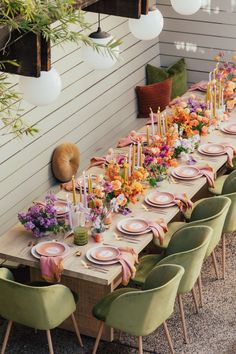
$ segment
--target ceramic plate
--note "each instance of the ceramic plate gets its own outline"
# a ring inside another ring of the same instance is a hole
[[[36,245],[36,251],[39,255],[44,256],[62,256],[64,253],[66,249],[64,244],[57,242],[49,241],[47,242],[42,242]]]
[[[172,193],[166,192],[152,191],[147,195],[147,199],[152,203],[156,205],[164,205],[172,203],[174,199],[174,195]]]
[[[110,246],[99,246],[101,247],[96,247],[91,250],[90,255],[95,259],[99,261],[108,261],[115,260],[120,254],[120,252],[118,248]]]
[[[95,259],[91,256],[91,251],[95,248],[91,248],[93,249],[89,249],[86,253],[86,256],[89,261],[96,264],[103,265],[111,265],[119,262],[117,261],[119,260],[104,261],[106,262],[102,261],[99,261]]]
[[[175,173],[174,169],[171,173],[173,177],[175,177],[177,179],[188,181],[197,179],[203,176],[202,175],[200,172],[200,174],[196,176],[191,178],[181,177],[176,174]]]
[[[68,213],[69,209],[68,210],[67,202],[63,201],[59,201],[59,200],[55,202],[55,207],[57,212],[57,216],[58,215],[64,214],[63,215]]]
[[[232,134],[236,134],[236,123],[234,123],[226,125],[223,127],[225,131],[230,132]]]
[[[225,152],[220,153],[216,154],[211,154],[207,153],[203,150],[202,150],[201,146],[199,146],[198,151],[200,153],[206,156],[212,156],[210,157],[217,156],[215,157],[220,156],[221,156],[225,154]]]
[[[36,251],[36,248],[39,244],[36,245],[31,248],[31,253],[35,258],[40,259],[41,255]],[[68,254],[70,250],[69,246],[65,245],[67,244],[62,244],[65,246],[65,250],[63,254],[62,255],[63,257],[67,255]],[[49,242],[51,242],[50,240]]]
[[[146,220],[139,218],[130,218],[128,219],[124,219],[121,225],[122,229],[128,232],[132,233],[143,232],[148,228],[148,224]]]
[[[200,147],[203,152],[208,154],[211,155],[220,155],[225,153],[225,149],[224,145],[218,144],[203,144],[205,145],[201,145]]]
[[[145,219],[137,218],[127,218],[129,219],[124,219],[120,220],[117,224],[117,229],[121,232],[130,235],[137,235],[144,234],[150,232],[150,230],[148,227],[147,222]],[[137,225],[138,223],[139,225],[138,228],[140,229],[143,228],[143,231],[136,231],[130,232],[132,231],[127,231],[123,226],[124,224],[127,225],[127,221],[130,221],[131,219],[132,223],[131,225],[133,224],[135,229],[137,230]],[[139,221],[137,224],[137,219],[138,220],[141,221],[142,219],[142,222],[139,224]],[[144,225],[146,225],[145,229],[144,226]],[[142,224],[142,228],[141,226]]]
[[[223,133],[232,135],[236,135],[236,133],[235,133],[228,131],[223,127],[220,128],[220,129]]]
[[[166,208],[171,207],[176,205],[176,204],[172,202],[172,203],[159,205],[157,204],[152,203],[148,198],[148,196],[146,196],[145,199],[145,201],[147,204],[156,208]]]
[[[199,176],[200,172],[196,167],[188,166],[181,166],[179,167],[174,169],[175,176],[176,175],[177,175],[182,178],[193,178]]]

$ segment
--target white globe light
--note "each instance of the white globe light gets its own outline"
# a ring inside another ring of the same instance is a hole
[[[129,19],[129,28],[132,34],[137,38],[141,40],[151,40],[157,37],[161,32],[163,28],[164,22],[163,17],[160,11],[156,8],[155,9],[151,9],[147,15],[141,15],[140,19]]]
[[[105,70],[110,68],[116,64],[119,53],[119,48],[118,46],[113,49],[113,54],[115,54],[111,56],[108,52],[106,48],[101,47],[98,51],[90,46],[86,45],[83,43],[81,47],[81,54],[83,61],[87,63],[91,68],[98,70]],[[100,28],[98,28],[98,31],[93,33],[89,36],[93,41],[95,43],[101,45],[106,45],[110,42],[112,41],[113,37],[109,34],[106,32],[102,32]]]
[[[178,13],[184,15],[191,15],[195,13],[201,8],[202,4],[202,0],[171,0],[171,3],[174,10]]]
[[[19,82],[20,91],[22,92],[24,100],[34,105],[39,106],[49,105],[57,99],[60,94],[62,86],[61,80],[60,76],[54,68],[49,71],[41,71],[41,76],[38,78],[31,77],[21,76]]]

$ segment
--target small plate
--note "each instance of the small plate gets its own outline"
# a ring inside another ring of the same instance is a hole
[[[173,170],[172,169],[171,173],[173,177],[177,179],[182,180],[188,181],[197,179],[201,177],[202,177],[202,173],[198,173],[200,174],[196,176],[191,178],[181,177],[174,173],[176,172]]]
[[[117,228],[119,231],[128,235],[137,235],[144,234],[150,232],[150,230],[145,219],[137,218],[127,218],[120,220],[117,224]],[[135,224],[134,226],[136,230],[137,230],[136,226],[137,224],[137,220],[142,221],[139,228],[139,229],[143,228],[143,231],[135,231],[132,232],[127,230],[123,225],[127,223],[127,221],[130,221]],[[141,225],[142,223],[143,227],[141,227]],[[144,229],[144,225],[146,225],[146,226]]]
[[[68,207],[67,202],[58,200],[59,201],[55,201],[55,205],[54,203],[57,213],[57,215],[61,215],[62,214],[64,215],[68,213],[69,211]]]
[[[146,220],[138,218],[128,218],[130,219],[125,219],[121,225],[122,229],[128,232],[133,233],[143,232],[148,228],[148,224]]]
[[[186,166],[181,166],[179,167],[174,169],[174,174],[182,178],[193,178],[199,176],[200,172],[196,167]]]
[[[218,144],[205,144],[200,146],[201,151],[209,155],[220,155],[225,154],[225,149],[224,145]]]
[[[36,251],[36,247],[40,244],[36,244],[38,245],[33,246],[30,251],[31,251],[31,253],[35,258],[40,259],[41,255]],[[64,244],[65,248],[65,250],[63,254],[62,255],[64,258],[70,251],[70,250],[69,246]],[[49,242],[51,242],[50,240]]]
[[[225,131],[226,131],[232,134],[236,134],[236,123],[233,123],[226,125],[223,127]]]
[[[97,247],[91,249],[90,255],[95,259],[99,261],[109,261],[117,259],[117,258],[120,254],[120,252],[118,248],[110,246],[101,246]]]
[[[227,130],[223,127],[220,128],[220,129],[223,133],[231,135],[236,135],[236,133],[231,132]]]
[[[55,256],[62,256],[64,253],[66,249],[65,245],[62,243],[50,241],[46,242],[42,242],[36,245],[36,251],[39,255],[44,256],[52,257]]]
[[[147,199],[153,204],[158,205],[167,205],[173,202],[174,198],[174,196],[172,193],[166,192],[152,191],[147,195]]]
[[[99,261],[95,259],[91,256],[91,252],[93,249],[94,248],[90,249],[86,252],[86,256],[89,261],[93,263],[106,266],[106,265],[110,265],[118,263],[118,262],[117,258],[116,260],[107,261],[103,262],[105,261]]]
[[[145,199],[145,201],[147,204],[156,208],[166,208],[171,207],[177,205],[173,202],[168,204],[164,204],[160,205],[152,203],[148,198],[148,196],[146,196]]]

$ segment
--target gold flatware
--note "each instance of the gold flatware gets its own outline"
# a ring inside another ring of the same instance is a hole
[[[107,273],[108,271],[108,269],[106,269],[96,266],[89,264],[83,260],[81,260],[81,264],[82,264],[84,268],[92,270],[103,273]]]

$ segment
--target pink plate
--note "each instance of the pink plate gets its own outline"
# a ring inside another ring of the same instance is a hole
[[[68,213],[69,210],[68,209],[67,202],[58,200],[58,201],[55,202],[55,207],[58,215],[64,214]]]
[[[147,204],[156,208],[167,208],[177,205],[173,202],[172,202],[168,204],[155,204],[151,202],[148,198],[148,196],[146,196],[145,199],[145,201]]]
[[[101,247],[96,247],[91,250],[90,255],[95,259],[99,261],[110,261],[116,259],[120,254],[120,252],[118,248],[109,246],[99,246]]]
[[[124,230],[132,233],[135,232],[133,233],[141,232],[145,231],[148,227],[148,223],[143,219],[137,218],[129,218],[131,219],[126,219],[124,223],[123,221],[122,227]]]
[[[152,191],[154,192],[149,193],[147,197],[148,200],[152,203],[158,205],[164,205],[172,203],[174,199],[174,195],[172,193],[166,192]]]
[[[174,173],[178,176],[182,178],[193,178],[198,176],[200,172],[196,167],[188,166],[180,166],[174,170]]]
[[[224,128],[227,132],[228,131],[233,134],[236,134],[236,123],[234,123],[224,126]]]
[[[173,174],[171,175],[177,179],[188,181],[197,179],[201,177],[202,177],[202,173],[199,173],[197,176],[193,177],[181,177],[176,174],[175,175],[175,171],[173,169],[171,173],[171,174]]]
[[[228,134],[232,135],[236,135],[236,132],[234,133],[230,131],[226,130],[226,128],[222,127],[221,126],[220,130],[225,133]]]
[[[49,256],[47,257],[54,256],[59,256],[63,255],[66,249],[64,245],[61,243],[51,241],[53,242],[48,241],[50,242],[43,242],[39,243],[36,247],[36,251],[39,255],[44,256]]]
[[[202,151],[210,155],[214,155],[223,154],[225,153],[225,149],[224,145],[218,144],[204,144],[206,145],[201,145],[200,147]]]

